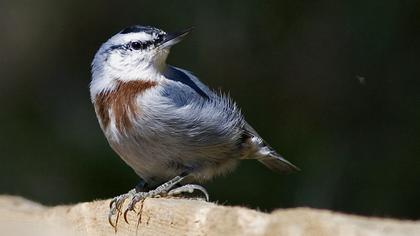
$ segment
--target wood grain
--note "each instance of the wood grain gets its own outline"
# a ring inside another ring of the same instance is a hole
[[[1,235],[163,235],[167,236],[176,235],[263,235],[344,235],[420,235],[420,221],[406,221],[365,217],[349,215],[322,210],[302,208],[276,210],[270,214],[240,207],[223,206],[198,200],[158,198],[146,199],[143,204],[141,214],[132,212],[128,216],[129,225],[120,217],[116,233],[107,220],[109,200],[102,200],[65,206],[47,207],[18,197],[8,196],[0,196],[0,229]],[[140,212],[141,204],[136,205],[136,211]]]

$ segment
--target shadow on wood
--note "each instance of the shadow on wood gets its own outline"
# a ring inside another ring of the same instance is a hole
[[[136,211],[128,214],[129,225],[120,217],[116,233],[110,225],[107,218],[110,200],[96,201],[67,206],[47,207],[41,205],[19,197],[7,196],[0,196],[0,231],[2,235],[163,235],[167,236],[172,235],[327,235],[420,235],[420,222],[373,218],[348,215],[322,210],[303,208],[276,210],[270,214],[244,208],[223,206],[196,200],[169,198],[150,198],[145,200],[143,205],[139,203],[136,207]]]

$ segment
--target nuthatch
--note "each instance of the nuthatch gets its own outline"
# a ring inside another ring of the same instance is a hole
[[[92,63],[92,80],[90,86],[90,93],[100,125],[111,147],[143,180],[135,189],[112,200],[109,218],[112,225],[111,218],[117,211],[121,213],[121,207],[125,200],[130,199],[124,215],[134,208],[135,203],[146,197],[162,195],[171,195],[198,190],[204,193],[208,200],[208,194],[204,188],[195,184],[188,184],[178,187],[180,183],[202,182],[229,171],[235,167],[239,160],[248,159],[256,159],[269,168],[281,172],[289,172],[299,169],[274,151],[244,119],[236,104],[227,96],[212,91],[189,71],[165,64],[166,59],[172,46],[184,39],[191,29],[175,33],[168,33],[153,27],[136,25],[124,29],[112,37],[100,47]]]

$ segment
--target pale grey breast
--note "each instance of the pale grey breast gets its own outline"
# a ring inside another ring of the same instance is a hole
[[[132,130],[122,137],[120,141],[111,144],[115,151],[143,178],[147,181],[163,181],[185,172],[190,173],[198,179],[207,179],[224,172],[233,166],[240,157],[239,143],[244,123],[243,118],[238,108],[228,97],[216,95],[194,77],[189,77],[187,73],[174,68],[179,77],[172,77],[160,85],[159,92],[145,92],[137,102],[142,112],[138,117]]]

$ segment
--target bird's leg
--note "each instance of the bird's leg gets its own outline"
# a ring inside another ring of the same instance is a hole
[[[140,180],[138,184],[135,187],[136,192],[143,192],[151,190],[149,188],[149,187],[148,183],[146,181],[142,180]]]
[[[159,196],[166,195],[172,187],[181,182],[186,176],[184,175],[182,176],[177,176],[154,189],[147,192],[138,192],[132,195],[127,207],[125,211],[124,212],[124,218],[127,223],[128,223],[127,217],[127,213],[130,211],[134,211],[134,207],[137,202],[148,197],[154,197]]]
[[[206,190],[201,186],[193,184],[189,184],[179,187],[173,188],[183,180],[188,175],[184,174],[174,178],[163,184],[154,189],[147,192],[138,192],[133,195],[131,195],[131,199],[124,213],[124,220],[128,223],[127,217],[127,213],[134,210],[135,205],[140,201],[148,197],[165,196],[172,196],[187,192],[191,193],[195,190],[201,191],[205,196],[207,201],[209,200],[209,196]]]
[[[124,219],[128,224],[127,216],[127,212],[134,211],[135,204],[143,200],[148,197],[167,196],[171,196],[178,195],[184,193],[191,193],[195,190],[201,191],[205,196],[207,201],[209,200],[209,196],[206,190],[201,186],[193,184],[189,184],[182,186],[173,188],[188,176],[187,175],[183,174],[172,179],[164,183],[156,188],[152,190],[143,192],[137,190],[143,189],[141,190],[147,189],[146,182],[140,182],[136,187],[136,188],[131,190],[127,193],[116,197],[111,201],[110,206],[110,210],[108,218],[111,225],[116,229],[119,217],[123,211],[121,209],[126,199],[129,199],[129,203],[123,213]],[[112,223],[112,216],[117,214],[115,223],[116,224]]]

